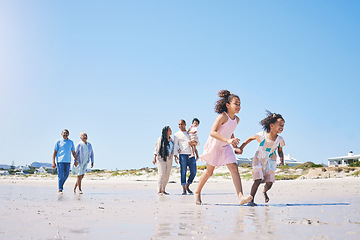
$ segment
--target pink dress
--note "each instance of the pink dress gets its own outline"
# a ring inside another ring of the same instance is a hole
[[[232,148],[229,144],[218,140],[210,136],[209,136],[206,143],[204,147],[203,155],[200,156],[200,159],[206,161],[209,165],[216,166],[221,166],[232,163],[237,163],[236,157]],[[236,117],[232,120],[225,111],[226,116],[228,117],[228,121],[224,124],[219,127],[218,133],[225,137],[230,139],[238,123]]]

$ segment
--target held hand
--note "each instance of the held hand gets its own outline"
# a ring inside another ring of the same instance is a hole
[[[181,150],[179,148],[178,151],[179,155],[181,152]]]
[[[228,139],[227,143],[235,147],[239,144],[240,140],[241,139],[235,138],[231,138],[233,139]]]
[[[77,162],[79,161],[75,161],[74,164],[76,167],[77,167],[79,163]]]
[[[235,148],[235,151],[234,149],[235,154],[242,154],[243,152],[244,151],[240,148]]]

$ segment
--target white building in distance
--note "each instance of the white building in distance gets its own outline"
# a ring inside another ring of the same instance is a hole
[[[295,159],[293,157],[292,159],[290,154],[286,154],[288,155],[284,155],[284,164],[289,166],[292,167],[296,165],[303,164],[303,162],[299,162]],[[242,163],[247,163],[251,165],[252,165],[252,158],[242,158],[238,157],[237,159],[237,163],[238,165]],[[280,159],[278,155],[277,158],[277,164],[280,165]]]
[[[353,155],[355,154],[351,151],[350,151],[347,156],[336,157],[330,158],[328,160],[328,166],[347,166],[351,163],[355,162],[360,161],[360,155]]]

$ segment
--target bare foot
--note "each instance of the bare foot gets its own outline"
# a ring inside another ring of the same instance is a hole
[[[201,197],[199,193],[195,193],[194,196],[196,204],[197,205],[202,205]]]
[[[253,199],[254,198],[250,195],[246,197],[244,196],[239,196],[239,200],[240,200],[239,204],[241,205],[251,202]]]
[[[265,199],[265,203],[268,203],[270,199],[269,198],[266,192],[263,192],[264,198]]]

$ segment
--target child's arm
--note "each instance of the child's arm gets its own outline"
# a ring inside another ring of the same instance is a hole
[[[191,125],[187,132],[189,134],[191,131],[192,127]]]
[[[280,165],[284,165],[284,157],[282,149],[282,147],[278,147],[278,152],[280,159]]]
[[[232,132],[231,139],[235,138],[234,134]],[[234,145],[233,143],[233,147],[236,148],[237,146],[238,145]],[[239,141],[240,141],[240,140],[239,139]]]
[[[249,144],[251,141],[256,140],[256,136],[252,136],[248,138],[240,147],[235,149],[235,153],[238,154],[242,154],[243,150],[247,144]]]
[[[210,133],[210,136],[220,141],[225,142],[232,145],[236,145],[239,143],[239,139],[235,138],[233,138],[229,139],[221,135],[218,131],[222,124],[224,124],[228,119],[228,117],[224,114],[219,114],[212,126]]]

